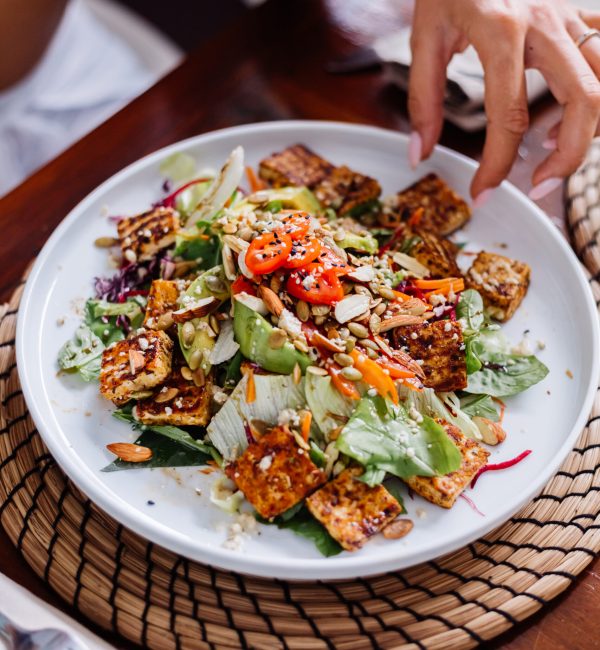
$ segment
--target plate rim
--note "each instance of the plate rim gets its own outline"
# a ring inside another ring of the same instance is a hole
[[[411,552],[409,563],[401,552],[393,558],[385,557],[381,559],[358,555],[336,558],[305,558],[293,564],[286,558],[265,558],[236,553],[194,540],[144,514],[141,510],[114,496],[95,475],[94,470],[81,462],[77,463],[78,457],[62,448],[47,424],[29,383],[27,354],[21,342],[31,308],[37,279],[55,245],[60,241],[63,234],[97,198],[127,177],[174,152],[196,144],[236,134],[293,129],[322,129],[366,134],[370,133],[408,143],[408,136],[403,133],[371,125],[322,120],[284,120],[234,126],[193,136],[154,151],[131,163],[105,180],[71,209],[52,233],[39,253],[28,277],[20,302],[16,330],[16,348],[17,366],[27,408],[42,439],[63,471],[85,495],[109,515],[141,536],[187,558],[221,569],[259,577],[311,581],[317,578],[306,576],[307,571],[323,580],[364,577],[411,566],[445,555],[490,532],[502,524],[543,489],[572,448],[576,438],[581,432],[591,409],[600,374],[600,329],[593,295],[581,263],[567,241],[549,220],[547,215],[510,182],[504,181],[501,187],[528,208],[565,253],[585,295],[586,318],[592,317],[592,334],[591,349],[594,354],[590,382],[582,402],[584,406],[552,460],[536,478],[526,492],[508,508],[483,522],[433,554],[429,546],[419,552]],[[438,145],[436,150],[467,165],[473,171],[477,165],[475,161],[449,148]]]

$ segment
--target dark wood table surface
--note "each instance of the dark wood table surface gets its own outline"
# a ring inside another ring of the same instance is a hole
[[[29,261],[37,254],[54,228],[73,207],[102,181],[139,157],[182,138],[237,124],[290,118],[325,119],[371,124],[407,132],[406,95],[386,85],[379,70],[338,77],[325,71],[327,62],[343,56],[410,21],[410,1],[399,0],[272,0],[199,47],[178,69],[39,171],[0,201],[0,300],[7,300]],[[570,589],[543,610],[491,643],[489,647],[519,649],[542,648],[600,648],[600,561],[594,561]],[[559,119],[560,110],[549,97],[532,107],[532,121],[509,180],[524,191],[530,190],[532,169],[546,155],[541,146],[548,128]],[[83,622],[118,647],[129,648],[130,644],[93,627],[63,602],[34,574],[0,528],[0,570],[36,594]],[[467,134],[447,125],[442,136],[442,143],[477,159],[483,144],[482,134]],[[551,219],[564,231],[564,205],[559,191],[540,203]]]

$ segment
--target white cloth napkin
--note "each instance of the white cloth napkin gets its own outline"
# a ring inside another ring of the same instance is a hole
[[[0,197],[33,171],[108,117],[156,81],[156,74],[147,67],[132,47],[100,22],[81,0],[71,0],[61,24],[42,60],[28,77],[17,85],[0,94]]]
[[[45,650],[71,650],[76,648],[80,650],[110,650],[111,646],[65,614],[47,604],[5,576],[0,573],[0,619],[2,614],[15,625],[29,632],[33,632],[37,630],[52,630],[34,636],[36,647]],[[0,649],[12,649],[0,636]]]
[[[484,110],[484,75],[482,65],[474,48],[470,45],[463,53],[455,55],[448,66],[444,114],[446,119],[467,131],[474,131],[484,128],[486,124],[486,118]],[[408,74],[411,61],[410,38],[410,28],[405,28],[399,32],[380,38],[373,44],[373,48],[384,65],[387,80],[406,90],[408,86]],[[547,86],[541,74],[535,70],[528,70],[526,73],[528,100],[530,104],[546,92]]]

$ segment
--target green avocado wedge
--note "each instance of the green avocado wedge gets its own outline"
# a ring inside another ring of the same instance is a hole
[[[196,278],[182,296],[188,296],[196,300],[213,296],[219,300],[224,301],[229,298],[229,284],[226,280],[222,266],[216,266],[206,271]],[[186,346],[183,337],[183,324],[178,324],[178,334],[180,346],[185,359],[188,364],[193,353],[198,350],[202,352],[202,360],[200,366],[204,372],[208,373],[211,367],[208,357],[215,344],[215,338],[209,335],[208,331],[209,325],[209,315],[189,321],[196,327],[195,337],[190,346]],[[184,307],[185,303],[181,301],[179,307]]]
[[[238,301],[234,301],[234,316],[233,323],[235,340],[240,346],[240,350],[243,356],[259,365],[263,369],[274,373],[285,374],[291,374],[297,363],[303,372],[313,363],[308,355],[299,351],[287,340],[280,349],[273,349],[269,344],[269,339],[274,328],[265,318],[245,305]]]

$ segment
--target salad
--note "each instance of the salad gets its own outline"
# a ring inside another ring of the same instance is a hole
[[[464,274],[456,263],[461,247],[447,237],[471,219],[468,205],[434,173],[390,197],[382,198],[378,180],[326,160],[300,143],[263,159],[257,172],[245,166],[243,149],[237,147],[218,173],[198,172],[195,161],[184,153],[169,157],[160,168],[166,179],[163,198],[140,215],[115,217],[116,236],[101,237],[94,244],[105,249],[116,272],[94,280],[94,295],[86,301],[84,320],[57,354],[61,370],[98,383],[100,394],[117,407],[113,414],[140,432],[135,443],[117,442],[107,446],[116,459],[103,471],[201,465],[215,475],[210,498],[215,506],[310,538],[325,556],[358,549],[375,534],[398,540],[413,529],[402,499],[407,489],[446,509],[484,472],[523,461],[530,451],[498,465],[488,465],[489,447],[503,443],[507,435],[502,425],[506,399],[541,381],[549,371],[531,352],[508,342],[498,324],[512,317],[527,292],[531,270],[525,263],[486,251],[480,251]]]

